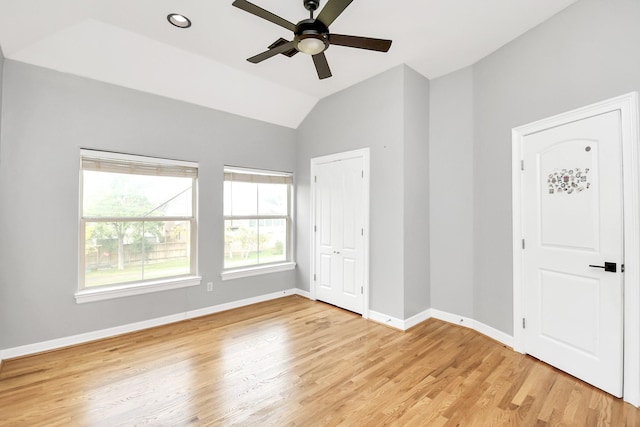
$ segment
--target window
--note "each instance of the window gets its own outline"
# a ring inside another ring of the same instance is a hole
[[[228,272],[241,270],[245,272],[253,270],[259,273],[293,268],[294,264],[291,261],[291,216],[292,174],[288,173],[237,168],[232,167],[224,167],[224,269],[223,278],[230,278],[238,276]]]
[[[81,164],[80,261],[78,303],[103,298],[96,295],[105,294],[108,298],[199,284],[199,279],[196,275],[196,197],[197,163],[159,159],[81,149]]]

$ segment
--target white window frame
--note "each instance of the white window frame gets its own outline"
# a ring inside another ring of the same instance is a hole
[[[80,149],[79,178],[79,256],[78,289],[75,295],[76,303],[83,303],[142,294],[199,285],[202,279],[197,273],[198,269],[197,238],[197,175],[198,163],[194,162],[150,157],[86,149]],[[157,175],[172,176],[173,171],[182,169],[191,173],[196,170],[194,180],[192,200],[192,216],[162,217],[161,221],[190,221],[190,274],[135,282],[92,287],[84,287],[85,261],[85,232],[87,223],[110,221],[116,219],[120,221],[140,221],[139,217],[123,218],[83,217],[83,170],[96,170],[88,164],[103,162],[113,164],[116,168],[127,164],[142,168],[151,168],[161,171]]]
[[[272,177],[277,180],[284,178],[289,180],[287,216],[275,215],[251,215],[249,216],[223,215],[223,237],[226,232],[224,224],[229,220],[254,220],[285,219],[287,230],[286,255],[286,260],[277,262],[230,268],[224,269],[224,261],[225,251],[223,247],[223,270],[221,274],[222,280],[228,280],[265,274],[286,271],[294,269],[297,264],[293,260],[294,249],[293,210],[294,203],[293,199],[294,195],[293,190],[293,173],[270,170],[256,169],[231,166],[224,166],[224,175],[223,180],[228,181],[229,174],[236,173],[253,175],[257,177]]]

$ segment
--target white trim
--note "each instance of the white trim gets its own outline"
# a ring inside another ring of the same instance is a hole
[[[444,321],[466,327],[484,335],[512,348],[514,342],[513,337],[503,332],[489,326],[483,323],[470,318],[434,309],[431,309],[432,317]]]
[[[476,329],[475,328],[476,321],[470,318],[439,310],[435,309],[431,309],[431,313],[433,318],[440,320],[472,329]]]
[[[311,300],[311,297],[310,292],[298,288],[294,288],[293,290],[294,294],[298,295]]]
[[[375,322],[388,326],[392,327],[401,331],[405,330],[404,320],[371,310],[368,311],[369,316],[368,319]]]
[[[513,347],[513,337],[503,332],[470,318],[454,314],[431,308],[424,311],[405,320],[400,319],[370,310],[370,320],[395,328],[402,331],[405,331],[431,318],[437,319],[445,322],[461,326],[468,328],[497,341],[508,347]]]
[[[433,309],[427,309],[409,318],[404,320],[403,325],[403,330],[407,330],[427,320],[433,316]]]
[[[250,168],[244,167],[240,167],[225,165],[224,168],[224,172],[235,173],[240,173],[256,175],[266,176],[289,177],[293,178],[294,173],[290,172],[271,170]]]
[[[370,148],[365,148],[313,158],[310,161],[310,173],[311,195],[310,206],[311,210],[310,233],[310,257],[311,271],[309,276],[310,288],[310,299],[316,300],[316,289],[314,277],[315,267],[315,238],[316,234],[314,230],[316,206],[315,205],[315,196],[316,188],[314,180],[315,172],[317,165],[341,160],[345,160],[359,157],[363,159],[363,184],[364,188],[363,201],[363,227],[364,231],[363,242],[364,251],[363,282],[363,308],[362,317],[368,319],[372,315],[369,308],[370,290],[370,278],[369,274],[370,258]]]
[[[284,263],[254,266],[246,268],[242,268],[231,270],[226,270],[221,273],[221,278],[223,281],[236,279],[271,273],[293,270],[296,266],[296,262],[284,262]]]
[[[148,320],[85,333],[65,337],[16,347],[2,350],[2,355],[5,359],[19,357],[34,354],[80,344],[128,333],[185,320],[184,313],[176,314]]]
[[[276,299],[296,294],[295,289],[290,289],[281,291],[249,298],[231,302],[189,311],[186,312],[186,318],[190,319],[217,313],[242,307]]]
[[[512,185],[513,217],[513,327],[514,331],[513,350],[524,353],[524,335],[521,323],[524,311],[521,240],[522,236],[521,159],[522,141],[527,135],[567,123],[614,111],[620,111],[621,115],[624,200],[624,251],[625,255],[624,292],[624,347],[623,400],[636,406],[640,406],[640,285],[640,206],[640,163],[638,148],[640,139],[637,91],[512,129]]]
[[[14,358],[80,344],[159,326],[165,325],[210,314],[258,303],[292,295],[299,295],[305,297],[309,293],[299,289],[290,289],[264,295],[190,311],[109,328],[60,338],[6,349],[0,350],[0,361],[5,359]]]
[[[189,276],[185,277],[157,280],[148,282],[93,288],[86,288],[75,293],[75,299],[78,304],[137,295],[182,288],[200,285],[202,278],[199,276]]]
[[[514,342],[513,336],[507,334],[483,323],[477,321],[473,321],[472,329],[478,332],[503,344],[508,347],[513,348]]]
[[[193,168],[198,168],[199,166],[198,162],[154,157],[146,155],[137,155],[90,149],[81,148],[80,153],[81,157],[115,160],[146,164],[147,163],[151,162],[155,164]]]

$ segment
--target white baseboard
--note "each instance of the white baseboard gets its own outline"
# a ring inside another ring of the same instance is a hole
[[[186,313],[186,318],[189,319],[208,315],[246,306],[292,295],[296,294],[295,289],[291,289],[263,295],[217,305],[194,310],[188,311]]]
[[[372,310],[369,310],[369,320],[371,320],[400,330],[404,330],[404,320],[393,317],[382,313],[376,312]]]
[[[475,321],[474,329],[480,333],[489,337],[503,344],[508,347],[513,348],[514,342],[514,337],[480,322]]]
[[[432,317],[432,309],[428,309],[424,311],[413,316],[408,319],[404,320],[403,330],[407,330],[427,320]]]
[[[497,341],[513,349],[514,337],[489,326],[483,323],[470,318],[465,317],[434,309],[431,309],[432,317],[441,320],[451,323],[456,324],[472,329]]]
[[[172,315],[133,323],[71,336],[30,344],[2,350],[1,355],[2,359],[8,359],[70,346],[106,338],[122,334],[150,328],[180,321],[185,319],[185,313]]]
[[[282,291],[199,309],[162,317],[104,329],[36,343],[0,350],[0,364],[4,360],[57,349],[128,333],[202,316],[245,306],[291,295],[300,295],[307,298],[308,292],[298,289],[290,289]]]
[[[311,295],[310,292],[298,288],[294,288],[293,290],[294,294],[304,297],[308,299],[311,299]]]
[[[450,313],[435,309],[428,309],[405,320],[400,319],[370,310],[369,315],[370,320],[387,325],[402,331],[405,331],[431,318],[433,318],[472,329],[501,343],[509,347],[513,348],[513,337],[503,332],[470,318]]]
[[[474,329],[475,323],[473,319],[466,317],[450,313],[435,309],[431,309],[431,313],[433,318],[447,322]]]

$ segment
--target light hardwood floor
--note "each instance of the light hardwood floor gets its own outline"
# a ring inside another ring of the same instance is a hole
[[[640,410],[530,357],[521,355],[474,331],[431,319],[403,333],[331,306],[294,296],[43,354],[5,361],[0,372],[0,426],[126,426],[141,425],[164,426],[255,426],[370,426],[387,425],[410,426],[640,426]]]

